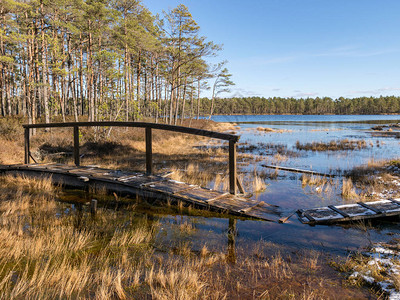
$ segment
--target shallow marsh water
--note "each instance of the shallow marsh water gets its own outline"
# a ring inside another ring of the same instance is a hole
[[[232,122],[237,124],[241,143],[246,143],[250,145],[279,144],[284,145],[289,150],[300,154],[295,156],[288,156],[286,160],[276,161],[271,152],[266,155],[261,151],[257,154],[264,155],[260,161],[247,167],[250,170],[256,168],[259,173],[267,171],[260,164],[273,164],[288,167],[311,170],[324,173],[342,172],[367,163],[371,160],[377,160],[400,157],[400,147],[399,140],[393,137],[373,136],[371,128],[377,125],[399,123],[400,116],[315,116],[291,115],[275,116],[216,116],[212,119],[218,122]],[[238,222],[238,231],[243,240],[252,240],[263,239],[293,248],[311,248],[338,255],[347,255],[349,251],[355,251],[376,242],[385,242],[400,234],[400,228],[397,224],[397,219],[382,222],[376,221],[370,227],[363,224],[325,226],[325,225],[310,226],[301,224],[294,215],[287,224],[280,224],[251,221]],[[294,210],[301,208],[305,209],[333,204],[341,204],[345,202],[339,194],[339,179],[333,179],[337,186],[327,192],[318,192],[312,187],[303,187],[300,180],[301,175],[279,170],[277,179],[266,179],[268,186],[265,192],[257,195],[258,199],[272,204],[279,205],[283,216],[288,215]],[[316,152],[303,150],[297,151],[295,147],[297,141],[302,143],[323,142],[342,139],[357,140],[366,140],[367,149]],[[256,130],[260,128],[272,128],[275,132]]]
[[[351,251],[356,251],[376,242],[385,242],[400,236],[400,228],[397,223],[398,219],[383,221],[374,221],[372,225],[363,223],[350,225],[312,226],[301,224],[294,215],[286,224],[238,219],[234,222],[226,216],[184,209],[181,213],[176,207],[161,209],[139,203],[134,208],[134,213],[160,223],[156,241],[157,247],[176,247],[185,243],[194,251],[200,251],[205,244],[210,251],[228,252],[233,249],[244,249],[261,241],[269,242],[274,248],[284,252],[293,252],[311,249],[335,256],[346,256]],[[395,158],[400,157],[400,149],[399,140],[392,137],[375,137],[371,135],[370,130],[375,124],[398,123],[400,116],[215,116],[213,121],[237,123],[241,143],[255,144],[262,143],[285,144],[288,150],[293,150],[297,140],[302,142],[327,141],[338,139],[363,139],[374,145],[364,150],[324,152],[300,151],[302,155],[277,163],[281,165],[325,172],[338,169],[347,170],[355,166],[366,163],[371,159]],[[300,175],[281,171],[276,179],[266,179],[267,188],[265,192],[256,195],[257,199],[279,206],[283,217],[300,208],[309,208],[345,202],[334,190],[329,193],[318,193],[311,187],[301,187]],[[267,171],[259,165],[272,162],[272,156],[261,152],[261,161],[242,167],[242,172],[256,169],[260,172]],[[259,132],[256,127],[267,127],[282,131],[280,132]],[[232,241],[233,228],[235,232],[235,237]]]

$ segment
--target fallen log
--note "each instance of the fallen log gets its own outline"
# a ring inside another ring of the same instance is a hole
[[[329,174],[318,172],[317,172],[310,170],[305,170],[294,168],[285,167],[273,165],[267,165],[263,164],[262,167],[268,168],[285,171],[300,173],[315,175],[329,177],[334,177],[339,176],[334,174]]]

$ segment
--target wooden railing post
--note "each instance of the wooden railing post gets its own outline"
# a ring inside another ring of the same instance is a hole
[[[24,137],[24,147],[25,153],[24,162],[25,164],[29,164],[30,162],[30,128],[25,128]]]
[[[80,161],[79,144],[79,128],[78,126],[74,126],[73,134],[74,138],[74,157],[75,165],[78,166],[80,165]]]
[[[145,129],[145,133],[146,151],[146,171],[147,175],[151,175],[153,173],[152,156],[152,128],[150,127],[146,127]]]
[[[236,183],[237,185],[236,178],[237,174],[236,173],[236,142],[231,140],[229,140],[229,183],[230,193],[234,195],[236,194]]]

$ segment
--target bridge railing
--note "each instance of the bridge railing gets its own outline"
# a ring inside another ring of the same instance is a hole
[[[152,130],[156,129],[195,135],[229,141],[229,178],[230,194],[236,194],[237,177],[236,164],[236,144],[239,138],[237,135],[228,134],[193,128],[163,124],[140,122],[116,122],[106,121],[104,122],[76,122],[56,123],[24,124],[23,126],[25,130],[25,164],[29,164],[31,155],[30,150],[30,129],[35,128],[64,128],[69,127],[73,128],[74,152],[74,161],[76,166],[80,166],[79,137],[79,127],[95,127],[99,126],[116,127],[132,127],[145,128],[146,156],[146,173],[150,175],[153,171],[152,146]]]

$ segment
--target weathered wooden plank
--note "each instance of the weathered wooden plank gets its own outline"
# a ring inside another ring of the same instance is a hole
[[[265,202],[261,201],[258,201],[257,203],[245,208],[240,209],[240,212],[246,213],[255,208],[258,206],[262,205]]]
[[[158,191],[170,194],[176,194],[180,192],[187,191],[190,189],[193,189],[197,187],[197,186],[175,181],[173,180],[165,180],[164,178],[164,180],[156,182],[151,183],[150,185],[146,183],[146,187],[151,189],[155,191]]]
[[[219,192],[203,188],[201,188],[194,190],[190,190],[179,192],[178,192],[174,195],[184,198],[191,199],[205,203],[207,203],[207,200],[220,196],[222,194]]]
[[[227,196],[230,196],[230,193],[218,193],[220,194],[212,198],[205,200],[207,203],[211,203],[212,202],[220,199]]]
[[[362,202],[358,202],[356,203],[364,207],[373,211],[378,214],[382,214],[383,212],[382,210],[374,208],[374,207]]]
[[[270,206],[263,205],[261,206],[257,206],[252,209],[249,211],[244,213],[245,216],[249,216],[263,220],[271,221],[276,222],[280,219],[278,219],[281,215],[281,213],[278,208]]]
[[[395,199],[390,199],[390,201],[400,206],[400,201],[399,201]]]
[[[310,170],[305,170],[294,168],[279,166],[273,165],[269,165],[263,164],[260,166],[267,168],[275,169],[278,170],[287,171],[291,172],[308,174],[321,176],[328,177],[335,177],[338,175],[331,174],[327,174]]]
[[[373,215],[376,213],[373,211],[368,209],[368,208],[361,206],[357,204],[347,204],[345,205],[336,205],[335,207],[341,210],[349,215],[349,217],[352,217],[362,215]]]
[[[187,191],[197,189],[201,187],[194,185],[190,185],[185,188],[175,192],[172,192],[172,194],[176,194]]]
[[[148,176],[141,173],[116,171],[94,167],[69,166],[60,164],[49,164],[43,165],[33,164],[26,165],[0,166],[2,170],[9,171],[13,174],[26,174],[30,176],[34,174],[38,176],[50,176],[55,183],[78,187],[83,187],[104,185],[107,190],[114,192],[126,194],[139,194],[145,197],[154,197],[158,199],[180,201],[196,205],[196,206],[228,213],[240,216],[260,219],[277,221],[273,217],[279,214],[276,207],[271,205],[266,208],[259,201],[243,198],[226,193],[202,188],[198,186],[172,180],[159,176],[154,175]]]
[[[400,203],[396,203],[399,201],[387,200],[381,200],[377,201],[333,206],[329,206],[329,209],[331,209],[340,216],[335,216],[330,214],[326,214],[326,210],[328,207],[324,207],[306,210],[299,210],[297,211],[299,218],[302,223],[319,224],[330,224],[338,222],[352,221],[359,220],[376,218],[400,215]],[[307,214],[315,219],[313,220],[307,220],[304,218]]]

